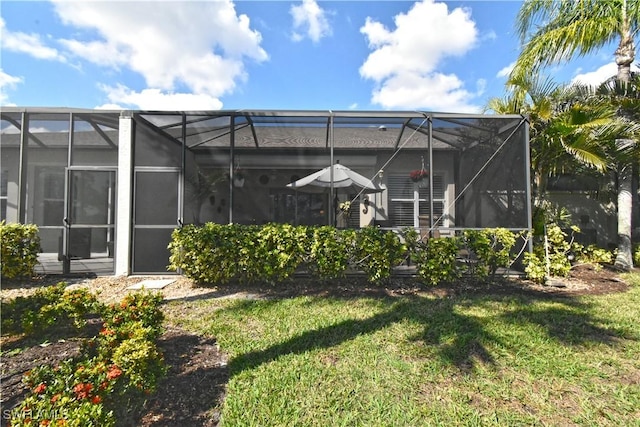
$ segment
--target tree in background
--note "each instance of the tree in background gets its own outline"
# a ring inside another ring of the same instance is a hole
[[[634,38],[640,28],[640,2],[633,0],[525,0],[518,14],[516,23],[518,34],[524,43],[522,51],[510,76],[511,81],[516,81],[531,73],[537,74],[542,66],[569,60],[575,56],[590,54],[618,40],[618,46],[615,52],[615,59],[618,69],[616,81],[625,88],[631,82],[631,65],[635,59],[635,49]],[[629,270],[632,265],[631,221],[632,217],[632,173],[634,160],[627,157],[626,153],[634,152],[638,142],[622,135],[616,142],[616,150],[622,154],[614,156],[617,160],[618,210],[618,252],[615,264],[618,268]]]
[[[580,95],[583,88],[575,86],[570,87],[559,85],[548,79],[542,80],[535,76],[522,76],[510,80],[509,93],[506,97],[490,99],[487,108],[498,113],[507,114],[522,114],[528,117],[530,128],[531,165],[533,173],[534,199],[535,206],[539,206],[545,198],[549,179],[554,176],[579,169],[589,168],[601,172],[606,170],[608,162],[606,148],[602,142],[603,136],[620,127],[615,108],[608,102],[604,101],[597,103],[594,98],[585,99]]]

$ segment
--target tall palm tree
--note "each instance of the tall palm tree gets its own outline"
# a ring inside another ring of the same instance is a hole
[[[522,51],[511,74],[511,79],[517,79],[529,73],[536,72],[543,66],[568,60],[576,56],[592,53],[618,40],[618,45],[615,54],[615,61],[618,67],[616,80],[623,85],[629,84],[631,77],[630,67],[635,59],[635,48],[634,39],[640,27],[640,0],[525,0],[518,14],[516,24],[519,35],[524,44]],[[627,160],[626,155],[622,155],[618,163],[618,253],[615,266],[625,270],[631,269],[632,264],[631,246],[632,192],[632,169]],[[630,146],[637,145],[637,141],[621,138],[618,144],[620,151],[627,152]]]

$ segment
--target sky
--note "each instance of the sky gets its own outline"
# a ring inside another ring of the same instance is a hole
[[[0,106],[87,108],[121,110],[204,110],[271,109],[294,110],[411,110],[463,113],[481,113],[491,97],[504,97],[506,78],[520,50],[520,42],[514,31],[515,17],[522,3],[518,1],[364,1],[247,1],[241,0],[183,1],[75,1],[69,0],[35,1],[1,0],[0,5]],[[596,84],[615,74],[614,45],[590,56],[544,69],[556,82]]]

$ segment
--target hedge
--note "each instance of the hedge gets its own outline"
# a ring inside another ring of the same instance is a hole
[[[0,224],[0,235],[1,257],[2,263],[1,274],[3,278],[33,277],[35,267],[38,263],[38,254],[40,250],[40,239],[37,226],[30,224],[6,223],[3,220]]]

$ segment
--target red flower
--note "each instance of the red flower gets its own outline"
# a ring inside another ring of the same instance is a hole
[[[109,369],[107,373],[107,379],[111,380],[119,377],[123,373],[121,369],[116,365],[112,365]]]
[[[425,178],[428,177],[428,173],[425,169],[422,169],[418,170],[414,170],[410,172],[410,176],[411,180],[415,182]]]
[[[44,420],[42,420],[39,425],[42,427],[45,427],[50,425],[50,420],[46,419]]]
[[[92,397],[91,401],[93,404],[97,404],[101,403],[101,397],[97,395]]]
[[[100,332],[101,335],[110,336],[115,334],[116,333],[112,330],[105,327],[101,329]]]
[[[54,395],[51,399],[51,403],[55,403],[61,396],[61,394],[57,393],[59,394]]]
[[[40,383],[34,390],[35,393],[38,394],[39,394],[45,391],[46,389],[46,384],[42,383]]]
[[[87,398],[93,388],[93,386],[92,385],[88,383],[84,384],[85,383],[80,383],[75,386],[74,386],[73,390],[79,400],[80,399]]]

